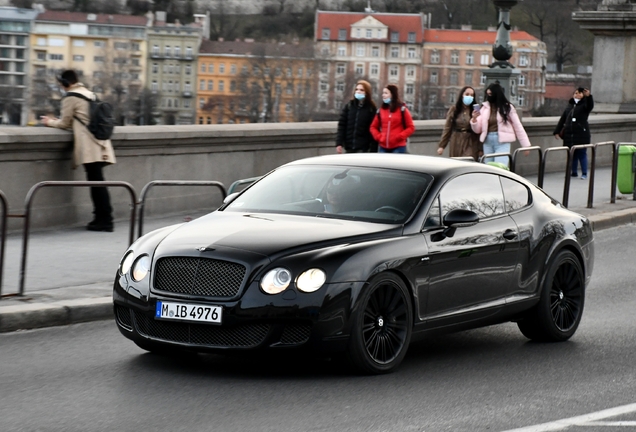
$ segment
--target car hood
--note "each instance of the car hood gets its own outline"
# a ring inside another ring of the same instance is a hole
[[[183,225],[166,236],[159,245],[156,252],[162,256],[185,250],[199,250],[203,248],[238,249],[265,256],[269,256],[288,249],[302,247],[332,244],[336,242],[351,241],[355,238],[369,236],[373,237],[382,236],[396,229],[396,225],[391,225],[326,218],[265,213],[251,213],[221,212],[217,211]]]

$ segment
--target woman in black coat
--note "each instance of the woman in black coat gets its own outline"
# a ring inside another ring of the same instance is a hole
[[[587,144],[591,143],[591,135],[588,122],[588,117],[594,106],[594,101],[589,89],[580,87],[575,90],[572,100],[570,99],[569,104],[563,113],[553,133],[556,139],[563,139],[564,145],[570,148],[574,145]],[[580,163],[582,172],[581,179],[587,179],[587,149],[577,149],[574,153],[571,176],[577,177],[577,169],[578,163]]]
[[[372,99],[371,90],[371,86],[367,81],[361,80],[356,83],[353,98],[345,106],[342,111],[338,124],[336,147],[337,152],[358,153],[377,152],[377,143],[373,138],[370,132],[370,126],[376,114],[377,110],[376,106]]]

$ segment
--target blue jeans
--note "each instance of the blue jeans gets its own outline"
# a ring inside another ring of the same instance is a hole
[[[577,176],[577,172],[578,164],[580,163],[582,174],[583,175],[587,176],[588,161],[587,158],[587,149],[576,149],[573,156],[572,165],[572,170],[571,172],[573,176]]]
[[[496,153],[510,153],[510,143],[500,143],[498,139],[498,132],[489,132],[483,144],[483,149],[484,155]],[[493,158],[486,158],[484,162],[491,162],[493,161],[502,163],[508,166],[509,162],[509,158],[505,156],[500,156]]]
[[[378,149],[378,153],[392,153],[396,154],[400,153],[401,154],[405,154],[408,147],[404,146],[398,147],[390,149],[389,149],[379,146]]]

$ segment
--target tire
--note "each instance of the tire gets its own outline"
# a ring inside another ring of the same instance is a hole
[[[369,374],[380,374],[392,372],[402,361],[408,348],[412,332],[413,322],[412,304],[410,294],[401,279],[392,273],[382,273],[372,278],[360,298],[352,319],[351,337],[347,351],[347,356],[351,364],[361,372]]]
[[[577,330],[583,313],[585,294],[585,276],[579,260],[573,252],[565,250],[557,254],[549,265],[539,303],[525,318],[518,322],[518,326],[523,335],[532,340],[547,342],[558,342],[568,340]]]

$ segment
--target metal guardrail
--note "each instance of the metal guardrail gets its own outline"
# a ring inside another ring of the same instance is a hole
[[[512,159],[512,155],[509,153],[494,153],[490,154],[485,154],[480,157],[479,160],[480,163],[488,163],[484,161],[487,158],[493,158],[501,156],[504,156],[508,157],[509,163],[508,165],[511,166]]]
[[[543,157],[542,148],[539,146],[529,146],[531,147],[520,148],[516,149],[513,153],[511,160],[510,169],[512,172],[516,172],[516,161],[519,153],[522,152],[524,153],[524,156],[528,156],[532,152],[537,151],[539,159],[538,162],[538,171],[540,172],[542,167],[542,163]]]
[[[4,262],[4,254],[6,239],[7,224],[8,210],[8,202],[4,193],[0,189],[0,203],[2,206],[2,215],[0,219],[0,298],[2,295],[3,270]]]
[[[571,168],[571,154],[568,147],[563,146],[559,147],[552,147],[544,150],[544,154],[542,166],[538,180],[538,186],[543,188],[543,185],[545,173],[545,167],[547,163],[548,158],[548,154],[555,152],[563,151],[566,152],[567,157],[566,166],[565,181],[567,182],[570,175],[570,171],[567,171],[569,166]]]
[[[245,179],[238,180],[232,183],[228,189],[228,195],[234,193],[236,188],[240,186],[245,184],[249,184],[253,183],[263,177],[261,176],[257,176],[259,177],[253,177]]]
[[[11,215],[11,217],[24,217],[23,242],[19,278],[19,295],[24,296],[24,290],[28,244],[30,224],[31,204],[36,193],[39,189],[47,187],[125,187],[129,192],[132,200],[130,225],[129,232],[129,244],[134,243],[134,235],[136,203],[136,194],[134,188],[129,183],[120,181],[44,181],[36,184],[29,190],[25,199],[25,212],[21,215]]]
[[[183,181],[177,180],[157,180],[147,183],[142,189],[139,200],[137,204],[139,208],[138,234],[137,238],[141,237],[143,233],[144,210],[146,197],[150,189],[155,186],[181,186],[185,185],[192,186],[214,186],[220,189],[224,200],[228,194],[225,189],[225,187],[222,183],[215,181],[205,181],[187,180]]]

